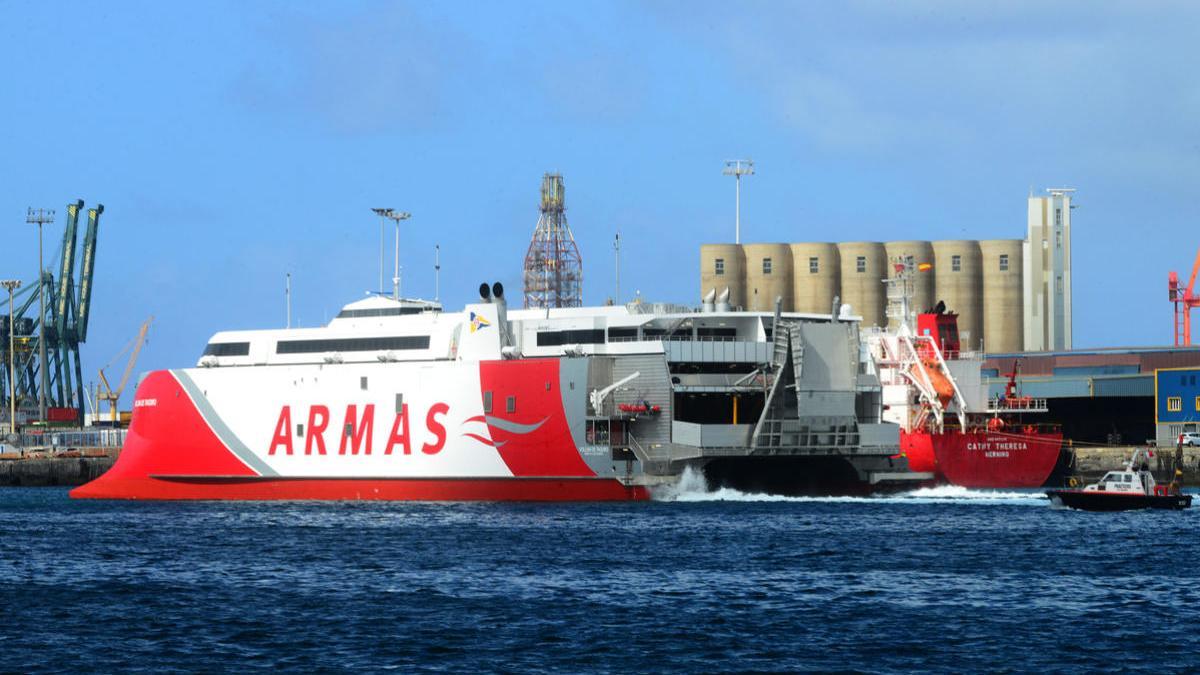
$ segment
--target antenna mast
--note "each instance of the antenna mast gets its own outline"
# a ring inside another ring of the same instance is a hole
[[[540,216],[525,259],[524,268],[525,308],[582,307],[582,259],[565,216],[565,192],[562,175],[558,173],[545,173],[541,187]]]

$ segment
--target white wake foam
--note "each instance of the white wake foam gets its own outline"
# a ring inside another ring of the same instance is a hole
[[[840,496],[786,496],[761,493],[749,493],[730,488],[708,489],[702,473],[690,467],[684,471],[677,483],[656,488],[652,492],[652,497],[657,501],[680,502],[707,502],[716,501],[739,502],[823,502],[932,504],[936,503],[959,504],[1045,504],[1045,494],[1037,490],[1022,491],[1006,490],[971,489],[959,486],[948,485],[919,489],[908,492],[862,497]]]

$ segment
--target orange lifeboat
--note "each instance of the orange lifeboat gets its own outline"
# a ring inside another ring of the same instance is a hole
[[[942,407],[946,407],[954,396],[954,387],[950,380],[945,376],[936,360],[930,357],[926,357],[912,367],[913,371],[920,369],[924,371],[935,392]],[[914,376],[920,378],[918,374],[914,372]]]

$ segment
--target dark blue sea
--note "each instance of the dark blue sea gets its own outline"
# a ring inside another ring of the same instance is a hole
[[[661,501],[633,504],[212,503],[76,502],[64,489],[0,489],[0,671],[61,672],[449,671],[556,672],[781,671],[1200,671],[1200,511],[1093,514],[1053,509],[1035,492],[990,492],[943,488],[883,498],[785,500],[733,492],[664,494]]]

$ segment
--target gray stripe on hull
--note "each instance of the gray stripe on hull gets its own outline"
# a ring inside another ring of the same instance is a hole
[[[540,421],[534,424],[522,424],[489,415],[485,417],[486,423],[513,434],[527,434],[535,431],[547,421],[548,417],[544,418]]]
[[[202,416],[212,429],[222,443],[245,464],[263,476],[278,476],[279,474],[254,454],[232,431],[224,422],[216,412],[193,380],[182,370],[171,370],[171,372],[185,389]]]

